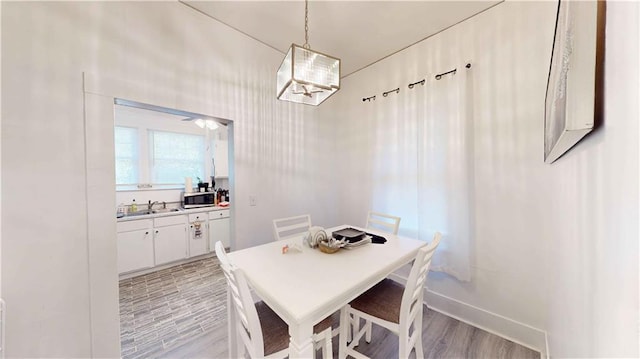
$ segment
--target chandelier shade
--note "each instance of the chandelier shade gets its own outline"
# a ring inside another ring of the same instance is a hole
[[[334,93],[340,89],[340,59],[317,52],[307,47],[292,44],[277,72],[277,98],[282,100],[312,105],[318,105],[324,101]]]

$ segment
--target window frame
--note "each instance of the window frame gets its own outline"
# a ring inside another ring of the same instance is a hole
[[[204,155],[203,160],[204,178],[201,179],[206,182],[210,181],[210,176],[212,169],[211,158],[214,156],[212,144],[216,137],[214,134],[216,130],[211,130],[207,128],[201,129],[188,122],[189,125],[194,127],[184,127],[184,129],[168,126],[151,126],[143,124],[138,125],[130,123],[120,123],[116,122],[113,126],[120,127],[133,128],[137,130],[138,148],[138,183],[130,184],[115,184],[116,192],[122,191],[143,190],[151,190],[184,189],[184,183],[166,184],[156,184],[151,182],[152,164],[152,142],[150,132],[154,131],[181,134],[194,135],[203,137],[203,151]],[[194,185],[197,183],[197,178],[192,178]]]

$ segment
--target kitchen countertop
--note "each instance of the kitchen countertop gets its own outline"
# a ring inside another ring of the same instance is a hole
[[[216,206],[211,206],[209,207],[203,207],[187,209],[179,208],[179,211],[170,211],[166,212],[154,213],[144,215],[126,216],[119,218],[117,218],[117,222],[124,222],[128,221],[137,220],[150,219],[160,217],[180,215],[186,215],[194,213],[206,212],[223,210],[230,209],[231,206],[222,207]]]

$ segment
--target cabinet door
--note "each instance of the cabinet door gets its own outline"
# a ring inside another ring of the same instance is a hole
[[[215,244],[217,241],[221,241],[226,249],[230,247],[230,218],[222,218],[222,219],[209,220],[209,251],[215,251]]]
[[[149,229],[138,230],[127,232],[117,233],[118,273],[123,273],[141,269],[153,267],[154,263],[153,238],[150,227]]]
[[[208,228],[207,221],[202,221],[200,225],[200,235],[201,236],[197,237],[197,229],[194,223],[190,223],[189,228],[189,256],[192,257],[204,254],[206,254],[208,250]]]
[[[224,140],[215,140],[214,148],[215,170],[215,177],[228,177],[229,170],[228,163],[228,141]]]
[[[156,228],[154,230],[155,256],[155,264],[158,265],[186,258],[188,258],[186,230],[186,226],[182,224]]]

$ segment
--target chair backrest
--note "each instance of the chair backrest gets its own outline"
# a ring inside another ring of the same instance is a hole
[[[264,346],[262,332],[258,315],[252,296],[245,278],[243,272],[230,263],[227,256],[222,242],[218,241],[215,245],[215,252],[225,276],[231,296],[233,308],[229,308],[226,310],[235,310],[236,318],[236,326],[239,335],[252,358],[264,357]]]
[[[311,222],[310,215],[301,215],[292,217],[277,219],[273,219],[273,227],[274,239],[275,241],[297,237],[307,232],[311,226]]]
[[[406,284],[402,299],[400,314],[400,323],[412,323],[417,314],[421,312],[424,290],[424,286],[428,273],[432,257],[441,239],[441,233],[436,232],[432,241],[426,246],[420,249],[415,259],[409,276]]]
[[[398,233],[399,226],[401,219],[400,217],[390,215],[373,211],[369,211],[367,219],[366,228],[377,229],[385,231],[391,233],[395,235]]]

